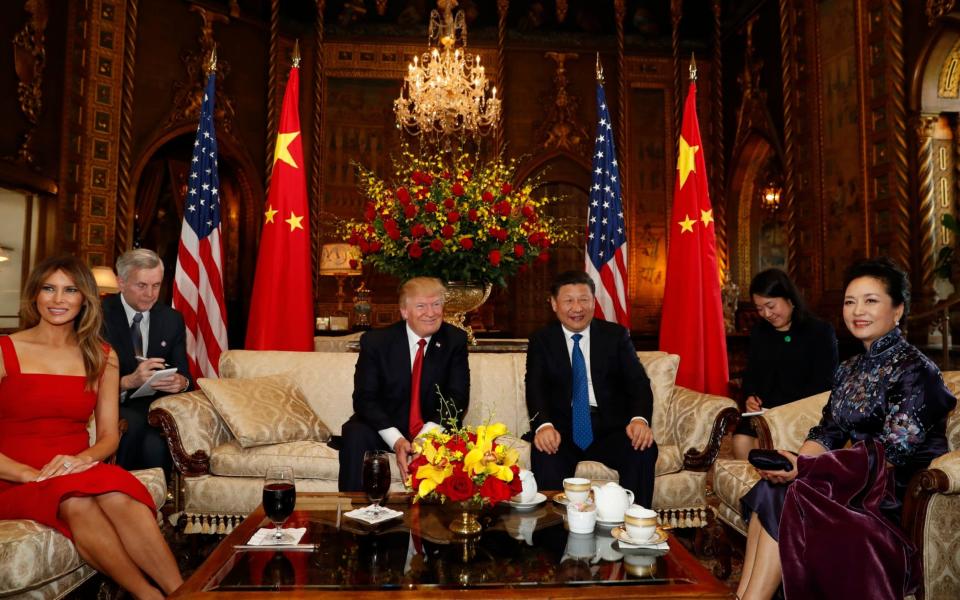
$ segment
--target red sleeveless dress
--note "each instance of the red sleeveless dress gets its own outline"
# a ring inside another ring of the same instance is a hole
[[[14,345],[8,336],[2,336],[0,342],[6,374],[0,381],[0,453],[13,460],[40,469],[58,454],[74,455],[89,447],[89,438],[86,426],[98,400],[96,392],[85,389],[86,377],[79,376],[21,373]],[[0,519],[30,519],[54,528],[72,540],[68,525],[58,515],[61,500],[76,496],[93,496],[111,492],[122,492],[155,510],[155,505],[148,491],[132,474],[117,466],[99,463],[88,470],[78,473],[52,477],[41,482],[16,483],[0,479]]]

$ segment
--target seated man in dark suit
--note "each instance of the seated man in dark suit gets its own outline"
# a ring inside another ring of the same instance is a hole
[[[559,320],[537,331],[530,337],[526,365],[526,400],[534,436],[531,452],[531,468],[541,489],[562,489],[562,479],[573,476],[578,462],[582,460],[598,461],[619,471],[621,485],[635,493],[635,502],[649,508],[652,501],[655,467],[658,451],[650,425],[652,414],[652,394],[649,381],[637,357],[627,329],[617,324],[594,318],[595,284],[588,274],[580,271],[568,271],[557,276],[551,287],[551,306]]]
[[[111,345],[119,358],[120,386],[120,417],[126,419],[129,428],[121,437],[116,457],[119,465],[129,470],[162,467],[168,474],[172,463],[169,451],[160,430],[149,425],[147,419],[150,404],[161,395],[186,391],[191,385],[186,349],[185,325],[181,314],[169,306],[157,304],[165,267],[156,252],[144,249],[135,249],[122,254],[116,263],[120,293],[106,297],[102,302],[104,317],[104,337]],[[152,383],[153,394],[136,398],[129,397],[150,378],[154,371],[175,366],[177,372]]]
[[[339,491],[362,491],[361,475],[364,453],[369,450],[393,450],[403,479],[407,477],[407,466],[412,457],[412,440],[441,424],[448,414],[442,411],[436,388],[455,409],[457,422],[461,422],[469,403],[469,373],[466,333],[443,321],[444,286],[439,279],[420,277],[408,280],[400,287],[399,306],[403,320],[387,328],[368,331],[360,339],[360,354],[356,365],[353,398],[354,414],[342,428],[342,445],[339,455]]]

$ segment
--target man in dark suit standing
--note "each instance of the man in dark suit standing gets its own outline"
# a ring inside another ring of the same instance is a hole
[[[627,329],[617,324],[594,318],[595,284],[588,274],[580,271],[568,271],[557,276],[551,287],[550,303],[559,320],[537,331],[530,337],[526,365],[526,399],[534,437],[531,452],[531,468],[541,489],[562,489],[562,480],[573,475],[578,462],[582,460],[598,461],[619,471],[621,485],[635,493],[635,502],[649,508],[652,501],[655,467],[658,451],[650,425],[652,417],[652,394],[649,381],[637,357]]]
[[[418,436],[443,425],[453,415],[461,423],[469,402],[469,370],[466,333],[443,321],[444,285],[436,278],[419,277],[408,280],[400,287],[399,306],[403,320],[387,328],[368,331],[360,340],[360,352],[355,371],[353,401],[354,414],[342,427],[342,445],[339,455],[339,491],[361,491],[363,455],[368,450],[393,450],[403,479],[407,477],[407,466],[412,457],[412,441]],[[438,398],[436,386],[456,414],[449,414]]]
[[[191,385],[186,349],[186,333],[182,315],[171,307],[157,304],[165,267],[156,252],[144,249],[135,249],[122,254],[116,263],[120,293],[103,299],[104,336],[114,349],[119,359],[120,385],[120,417],[126,419],[129,428],[121,437],[117,453],[117,463],[128,470],[161,467],[169,473],[171,462],[168,448],[159,430],[146,423],[149,406],[158,396],[186,391]],[[153,382],[151,386],[155,393],[137,398],[129,397],[150,378],[154,371],[175,366],[177,372]]]

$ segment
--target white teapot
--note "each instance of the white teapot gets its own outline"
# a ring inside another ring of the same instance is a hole
[[[601,487],[597,486],[592,487],[594,499],[596,506],[598,519],[602,521],[613,522],[623,522],[625,511],[634,501],[634,495],[632,491],[625,489],[615,482],[610,481]]]

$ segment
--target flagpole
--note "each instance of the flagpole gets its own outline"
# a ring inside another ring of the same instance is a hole
[[[599,51],[596,55],[596,74],[597,80],[600,84],[604,84],[604,78],[602,65],[599,56]]]
[[[215,73],[217,69],[217,57],[216,46],[214,46],[211,51],[209,59],[207,65],[206,73],[208,74]]]
[[[301,58],[299,46],[299,39],[296,39],[291,59],[293,68],[299,68],[300,66]]]
[[[691,59],[689,67],[689,78],[692,82],[697,80],[697,68],[695,60],[695,56],[693,52],[691,54]]]

